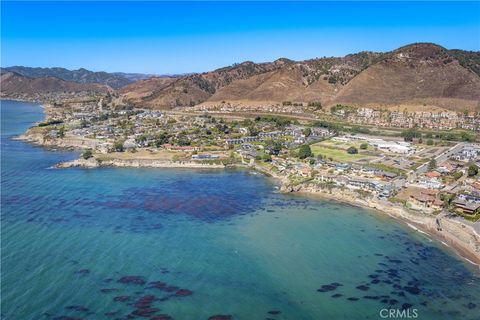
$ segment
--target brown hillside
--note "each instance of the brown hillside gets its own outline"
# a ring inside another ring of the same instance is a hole
[[[150,79],[135,83],[124,88],[120,91],[128,101],[138,106],[157,108],[172,108],[180,106],[191,106],[205,101],[219,89],[232,83],[238,80],[246,79],[250,77],[277,69],[289,63],[289,61],[281,59],[271,63],[256,64],[252,62],[246,62],[208,72],[201,74],[190,75],[180,78],[165,80],[160,80],[165,78]],[[142,87],[147,85],[147,89]]]
[[[267,101],[275,101],[279,102],[288,101],[323,101],[331,98],[335,90],[335,86],[322,79],[316,81],[309,85],[304,75],[303,65],[297,64],[287,66],[280,69],[263,74],[253,76],[247,79],[235,81],[233,83],[218,90],[208,101],[240,100]]]
[[[153,77],[148,79],[138,81],[132,84],[126,86],[120,89],[119,92],[121,94],[127,99],[133,103],[140,103],[144,99],[152,95],[156,91],[162,90],[170,84],[178,79],[171,77]]]
[[[20,94],[31,95],[55,93],[70,92],[98,92],[105,93],[111,90],[109,87],[99,84],[70,82],[51,77],[37,78],[28,78],[12,72],[8,72],[1,75],[0,81],[0,85],[2,96],[16,95]]]
[[[365,105],[379,104],[384,105],[397,105],[425,101],[425,103],[432,103],[453,109],[461,110],[466,107],[477,106],[480,99],[480,76],[460,65],[459,61],[453,58],[444,48],[431,44],[416,44],[399,49],[389,54],[387,58],[369,67],[345,85],[330,104]],[[447,101],[451,101],[455,98],[455,103],[450,105]]]
[[[300,62],[296,62],[282,58],[270,63],[261,63],[257,64],[249,61],[209,72],[182,77],[165,86],[164,83],[160,83],[155,90],[141,88],[141,85],[131,85],[124,88],[120,91],[131,102],[139,106],[157,108],[169,108],[181,106],[191,106],[205,101],[242,100],[280,102],[289,100],[296,101],[328,101],[332,99],[335,91],[369,65],[378,59],[383,54],[368,52],[364,52],[340,58],[321,58]]]
[[[448,50],[435,44],[417,43],[386,53],[362,52],[341,57],[325,57],[302,61],[294,61],[282,58],[273,62],[261,63],[245,62],[208,72],[177,77],[156,77],[136,82],[118,90],[124,100],[138,107],[166,109],[196,105],[202,103],[214,104],[221,101],[271,105],[277,105],[285,101],[304,102],[320,101],[324,106],[343,104],[355,106],[386,107],[405,107],[426,106],[433,108],[439,107],[454,110],[475,109],[480,111],[480,52],[457,50]],[[14,73],[2,74],[2,93],[24,94],[71,91],[88,91],[103,92],[110,89],[103,85],[73,83],[54,78],[27,78]]]

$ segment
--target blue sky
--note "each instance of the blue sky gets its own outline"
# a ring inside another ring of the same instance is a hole
[[[1,1],[1,66],[21,65],[46,67],[59,66],[72,69],[82,67],[97,71],[116,71],[167,74],[205,71],[247,60],[258,62],[269,61],[282,57],[298,60],[326,56],[339,56],[364,50],[387,51],[409,43],[418,42],[434,42],[449,48],[456,48],[480,51],[480,2],[300,2],[107,2],[15,2]]]

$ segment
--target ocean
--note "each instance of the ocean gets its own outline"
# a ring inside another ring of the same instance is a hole
[[[278,193],[276,185],[269,178],[244,170],[213,170],[106,168],[86,169],[82,168],[52,169],[56,163],[77,158],[78,152],[47,149],[12,139],[43,118],[43,111],[39,104],[2,100],[1,107],[1,319],[230,319],[333,319],[381,319],[392,310],[395,314],[426,319],[480,319],[480,275],[477,269],[441,244],[387,216],[368,210],[328,201]]]

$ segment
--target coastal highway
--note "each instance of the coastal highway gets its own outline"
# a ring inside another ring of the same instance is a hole
[[[299,120],[310,121],[317,121],[321,119],[319,117],[313,116],[303,113],[299,114],[295,113],[276,113],[255,111],[243,112],[215,112],[209,111],[208,114],[212,116],[224,117],[228,119],[241,120],[247,118],[253,118],[257,116],[277,116],[287,118],[291,118]],[[167,110],[169,111],[164,111],[165,113],[190,116],[195,115],[202,115],[206,113],[205,111],[191,111]]]

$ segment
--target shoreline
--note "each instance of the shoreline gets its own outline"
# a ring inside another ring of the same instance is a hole
[[[39,104],[40,107],[44,108],[45,107],[41,104],[44,103],[40,100],[30,99],[25,98],[25,99],[20,98],[6,97],[0,97],[0,101],[10,101],[25,102]]]
[[[222,164],[212,164],[190,161],[169,161],[161,160],[139,159],[115,159],[99,161],[94,158],[87,159],[79,158],[79,159],[63,162],[54,166],[60,169],[76,167],[88,168],[111,167],[134,168],[178,168],[201,169],[223,169],[228,167]]]
[[[298,190],[286,189],[285,179],[260,166],[243,164],[225,165],[198,163],[191,161],[160,161],[140,159],[132,160],[122,160],[118,159],[106,161],[99,163],[94,159],[84,160],[79,159],[58,164],[56,168],[82,167],[86,168],[107,167],[140,168],[177,168],[200,169],[222,169],[235,168],[252,170],[261,173],[274,181],[282,193],[323,199],[374,211],[380,215],[386,215],[396,220],[404,223],[410,228],[429,237],[445,246],[452,252],[474,265],[480,270],[480,237],[470,225],[444,217],[440,217],[441,230],[437,229],[437,217],[412,211],[387,201],[383,202],[371,199],[366,200],[355,198],[345,192],[329,193],[323,190],[300,185]]]
[[[211,164],[193,161],[180,161],[149,159],[110,159],[103,161],[98,161],[94,158],[86,160],[80,157],[78,159],[57,164],[55,168],[83,167],[88,168],[106,167],[141,168],[177,168],[200,169],[218,169],[239,168],[257,171],[274,180],[282,193],[287,193],[317,197],[374,211],[380,214],[389,216],[405,223],[412,229],[416,228],[418,232],[425,233],[446,246],[452,251],[475,266],[480,270],[480,235],[470,226],[459,221],[443,217],[441,219],[442,231],[437,230],[436,217],[419,213],[414,213],[407,209],[389,202],[384,203],[377,199],[359,199],[357,195],[347,195],[345,191],[339,189],[335,195],[318,187],[313,187],[307,183],[293,187],[288,185],[285,177],[280,176],[268,169],[254,164]],[[72,150],[80,150],[92,147],[91,141],[71,139],[62,139],[62,143],[50,140],[46,141],[28,131],[14,138],[46,148],[58,148]]]
[[[442,219],[441,221],[444,227],[447,226],[449,230],[456,228],[456,235],[450,231],[437,231],[435,217],[426,215],[422,216],[410,212],[405,208],[392,205],[392,210],[386,210],[385,206],[373,206],[355,201],[350,201],[344,197],[335,196],[325,192],[321,193],[315,192],[296,191],[290,193],[296,195],[310,197],[331,201],[364,209],[370,210],[380,215],[387,216],[403,223],[408,227],[428,237],[430,240],[438,242],[447,247],[449,251],[473,265],[480,270],[480,245],[479,241],[480,237],[472,227],[450,219]],[[459,238],[459,236],[469,238],[477,245],[473,247]]]

